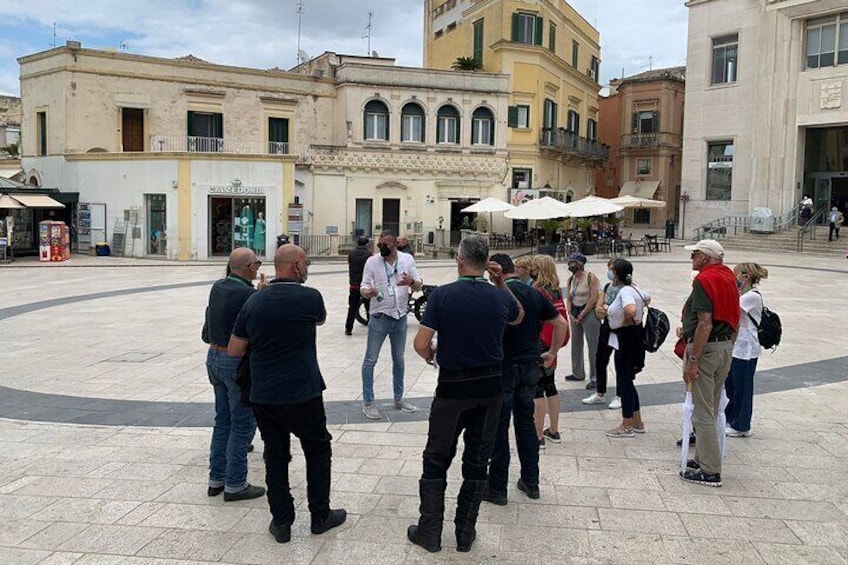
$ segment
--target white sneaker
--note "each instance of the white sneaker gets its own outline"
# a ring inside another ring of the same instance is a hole
[[[731,427],[726,427],[726,437],[748,437],[751,435],[751,431],[740,431],[736,430]]]
[[[621,408],[621,400],[619,396],[617,396],[609,403],[608,408],[612,410],[616,410]]]
[[[592,405],[605,404],[606,402],[604,395],[596,393],[593,394],[586,398],[582,399],[582,403],[586,405]]]
[[[367,419],[378,420],[383,419],[373,402],[367,403],[367,402],[363,404],[362,410]]]
[[[394,402],[394,407],[398,410],[402,411],[406,413],[412,413],[417,412],[418,409],[404,399],[399,399]]]

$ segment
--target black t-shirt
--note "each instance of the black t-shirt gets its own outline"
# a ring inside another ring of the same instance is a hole
[[[504,330],[509,322],[517,318],[518,310],[516,302],[508,292],[497,288],[482,279],[472,280],[461,279],[456,282],[440,286],[429,295],[425,312],[421,325],[438,332],[437,362],[442,369],[454,371],[495,365],[501,363],[504,357],[503,342]]]
[[[248,340],[250,344],[251,390],[250,401],[262,404],[296,404],[317,398],[326,387],[317,362],[316,335],[316,326],[325,320],[326,312],[322,296],[316,289],[303,286],[295,281],[279,279],[272,282],[267,288],[255,293],[245,304],[237,318],[233,332],[234,337]]]
[[[206,314],[206,322],[210,343],[223,347],[227,346],[237,317],[243,305],[256,291],[250,282],[235,275],[214,282],[210,292],[208,306]]]
[[[518,326],[507,326],[504,333],[503,346],[505,363],[533,363],[541,361],[539,350],[539,334],[543,323],[556,318],[559,314],[555,307],[537,290],[525,284],[517,278],[511,278],[506,281],[510,290],[521,303],[524,309],[524,318]]]

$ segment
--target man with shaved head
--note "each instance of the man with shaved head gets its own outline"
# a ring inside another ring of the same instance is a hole
[[[254,294],[244,305],[236,321],[229,344],[229,354],[242,355],[249,349],[251,373],[250,401],[265,445],[266,483],[272,520],[268,529],[278,543],[290,541],[295,512],[288,474],[291,433],[299,438],[306,461],[307,494],[312,534],[321,534],[345,522],[345,509],[330,509],[331,458],[331,436],[327,429],[322,393],[326,387],[317,362],[316,328],[326,321],[326,311],[321,293],[302,284],[307,280],[309,263],[303,249],[287,243],[278,249],[275,256],[276,277],[265,290]]]
[[[210,345],[207,356],[206,366],[209,379],[214,388],[216,416],[210,448],[208,496],[216,496],[223,492],[225,501],[229,502],[260,497],[266,492],[264,488],[250,485],[247,480],[248,469],[247,454],[256,429],[256,424],[251,409],[241,404],[240,390],[236,382],[236,373],[241,356],[227,354],[227,347],[234,324],[241,308],[251,295],[256,292],[252,284],[261,263],[250,248],[238,248],[231,253],[225,278],[215,282],[210,292],[204,332]]]

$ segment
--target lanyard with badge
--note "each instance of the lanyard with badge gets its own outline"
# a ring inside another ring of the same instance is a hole
[[[460,281],[471,281],[469,282],[481,281],[485,282],[486,281],[485,277],[481,276],[461,276],[457,278],[458,283]]]
[[[387,292],[388,296],[393,297],[395,296],[395,286],[391,282],[391,278],[393,274],[396,282],[397,280],[399,257],[395,261],[393,273],[388,267],[387,262],[384,258],[384,270],[386,275],[387,285]]]
[[[246,286],[253,288],[253,285],[249,283],[243,279],[237,276],[231,275],[227,277],[227,279],[228,280],[234,281]]]

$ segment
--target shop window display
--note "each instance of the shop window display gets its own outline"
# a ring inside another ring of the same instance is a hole
[[[253,249],[260,256],[265,254],[266,221],[265,216],[265,198],[240,198],[212,197],[210,201],[210,251],[212,255],[228,255],[234,248],[245,247]]]

